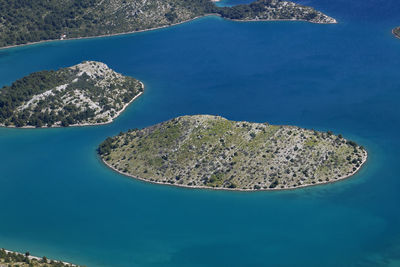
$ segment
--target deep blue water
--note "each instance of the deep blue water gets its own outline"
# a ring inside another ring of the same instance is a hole
[[[391,36],[391,28],[400,23],[398,0],[308,0],[298,2],[313,6],[340,20],[338,25],[319,25],[300,22],[267,22],[243,23],[208,17],[166,29],[130,35],[75,41],[55,42],[0,51],[0,84],[7,84],[31,72],[68,66],[87,60],[100,60],[118,71],[142,80],[146,86],[145,94],[135,102],[112,124],[98,127],[22,130],[0,128],[0,247],[61,259],[92,266],[400,266],[400,165],[400,108],[400,41]],[[96,156],[95,148],[106,137],[132,128],[148,126],[183,114],[218,114],[230,119],[293,125],[341,133],[367,147],[370,156],[366,166],[354,178],[333,184],[291,191],[244,193],[185,189],[149,184],[124,177],[104,167]],[[228,0],[224,4],[240,4],[243,0]]]
[[[215,2],[216,5],[221,7],[226,6],[233,6],[241,4],[245,4],[253,2],[252,0],[220,0],[217,2]]]

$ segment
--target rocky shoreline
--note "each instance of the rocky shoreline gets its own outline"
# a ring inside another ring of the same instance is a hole
[[[145,182],[153,184],[170,186],[194,189],[203,189],[214,190],[233,191],[245,192],[264,191],[283,191],[299,189],[307,187],[311,187],[320,185],[329,184],[344,180],[353,176],[359,172],[362,167],[363,167],[367,160],[367,153],[364,154],[361,165],[352,173],[346,176],[336,179],[328,181],[317,182],[314,184],[301,185],[299,186],[288,188],[269,188],[251,189],[229,188],[219,188],[207,186],[189,186],[176,184],[172,184],[167,182],[162,182],[150,181],[146,179],[128,174],[121,171],[108,164],[104,159],[100,158],[100,159],[107,167],[116,172],[122,175],[135,179]]]
[[[56,266],[61,267],[84,267],[78,265],[67,262],[61,261],[57,261],[49,259],[46,257],[42,257],[32,256],[29,252],[23,253],[18,252],[4,249],[0,249],[0,267],[12,266],[27,267],[29,266],[46,267]]]

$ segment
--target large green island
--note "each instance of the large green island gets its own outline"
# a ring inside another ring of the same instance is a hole
[[[179,117],[141,130],[135,129],[111,138],[107,138],[98,148],[98,153],[105,164],[119,173],[153,183],[166,184],[186,187],[252,191],[261,190],[291,189],[336,181],[354,175],[367,160],[367,151],[354,142],[345,139],[340,135],[336,136],[330,132],[319,132],[292,126],[275,126],[264,123],[237,122],[228,120],[218,116],[202,115]]]
[[[60,1],[54,0],[18,1],[0,0],[0,47],[5,47],[43,41],[97,36],[117,34],[153,29],[185,22],[203,16],[213,14],[228,19],[247,21],[252,20],[301,20],[316,23],[336,23],[336,20],[312,8],[287,1],[275,0],[259,0],[250,4],[231,7],[218,7],[210,0],[83,0],[79,1],[67,0]]]
[[[139,80],[116,73],[103,63],[92,61],[87,61],[77,65],[55,71],[44,71],[33,73],[15,82],[10,86],[4,86],[0,91],[0,126],[15,127],[57,127],[94,125],[110,123],[134,100],[143,92],[144,86]]]

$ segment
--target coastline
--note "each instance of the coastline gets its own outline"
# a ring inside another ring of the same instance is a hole
[[[42,257],[41,257],[29,255],[29,256],[26,257],[30,259],[30,260],[34,259],[38,261],[42,260],[44,258]],[[55,260],[53,261],[58,262],[60,262],[66,265],[68,265],[74,267],[78,267],[78,265],[63,261]],[[7,253],[13,253],[25,256],[25,254],[20,252],[8,250],[3,248],[3,250]],[[50,260],[51,262],[51,259],[47,259]]]
[[[143,82],[139,81],[140,85],[141,83],[142,89],[143,91],[138,93],[138,94],[127,103],[123,106],[123,108],[116,113],[113,117],[110,117],[108,121],[99,123],[84,123],[72,124],[65,127],[60,125],[46,126],[42,127],[28,126],[19,127],[13,126],[5,126],[4,124],[0,124],[0,128],[4,128],[25,129],[39,129],[44,128],[42,129],[51,128],[61,128],[76,127],[80,127],[99,126],[109,124],[113,122],[122,112],[124,112],[127,107],[135,100],[144,93],[144,91],[145,87]]]
[[[250,19],[246,20],[232,19],[225,19],[237,22],[274,22],[272,21],[279,22],[305,22],[315,24],[329,25],[330,24],[338,24],[337,20],[333,18],[334,22],[316,22],[310,21],[303,19]]]
[[[125,35],[144,32],[157,30],[174,26],[188,22],[195,20],[203,17],[216,15],[214,14],[206,14],[202,16],[200,16],[194,17],[194,18],[176,23],[160,26],[152,28],[134,31],[125,32],[108,34],[82,37],[76,37],[63,39],[59,39],[45,40],[34,42],[29,42],[25,44],[12,45],[3,47],[0,47],[0,51],[3,50],[13,48],[28,46],[32,45],[41,44],[49,42],[60,42],[74,40],[90,39],[101,38],[116,36]]]
[[[170,27],[175,26],[195,20],[201,18],[209,16],[223,17],[219,14],[215,13],[211,13],[209,14],[203,14],[205,15],[195,17],[190,19],[175,23],[156,27],[152,28],[134,31],[125,32],[108,34],[82,37],[76,37],[72,38],[60,39],[45,40],[34,42],[29,42],[25,44],[20,44],[0,47],[0,51],[12,48],[22,47],[27,46],[52,42],[59,42],[73,40],[93,39],[98,38],[104,38],[108,37],[126,35],[156,30]],[[244,22],[256,22],[282,21],[282,22],[286,21],[297,22],[295,21],[307,22],[315,24],[338,24],[337,20],[333,18],[335,22],[331,23],[314,22],[302,19],[262,19],[240,20],[236,19],[222,18],[229,21]],[[221,1],[218,0],[214,2]]]
[[[227,191],[250,192],[265,191],[281,191],[294,190],[302,188],[315,186],[334,183],[339,181],[344,180],[353,176],[359,172],[366,162],[368,158],[368,153],[366,149],[364,155],[363,155],[361,164],[357,169],[350,174],[333,180],[327,181],[317,182],[314,184],[310,184],[287,188],[274,188],[252,189],[230,188],[223,188],[204,186],[193,186],[174,184],[164,182],[152,181],[136,176],[126,173],[121,172],[109,164],[99,155],[98,156],[103,163],[109,168],[122,175],[135,179],[149,183],[161,185],[165,185],[169,186],[185,188],[196,189],[220,190]]]

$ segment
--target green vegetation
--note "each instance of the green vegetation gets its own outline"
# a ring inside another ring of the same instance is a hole
[[[9,252],[3,249],[0,249],[0,267],[11,267],[61,267],[74,266],[79,267],[79,266],[58,261],[50,260],[45,257],[40,258],[31,256],[29,252],[27,252],[24,254],[12,252]]]
[[[0,125],[20,127],[28,126],[37,127],[65,126],[81,124],[94,124],[110,122],[133,98],[143,91],[143,87],[140,82],[132,78],[123,76],[109,69],[105,64],[97,62],[85,62],[75,66],[54,71],[43,71],[31,74],[15,82],[10,86],[4,86],[0,91]]]
[[[217,13],[223,17],[228,19],[241,20],[303,20],[318,23],[336,23],[335,19],[331,18],[320,12],[313,9],[314,8],[299,5],[294,3],[275,0],[259,0],[247,5],[244,4],[231,7],[222,7],[218,9]]]
[[[398,38],[400,38],[400,27],[396,27],[398,28],[393,29],[393,34]]]
[[[136,129],[105,140],[98,148],[98,153],[107,165],[124,174],[151,182],[191,187],[254,190],[287,189],[339,180],[352,175],[360,168],[367,158],[367,153],[363,147],[358,146],[355,142],[344,139],[341,135],[336,136],[331,132],[320,132],[289,126],[275,126],[267,124],[229,121],[221,117],[204,115],[184,116],[140,130]]]
[[[282,2],[278,0],[260,0],[249,5],[241,5],[234,7],[218,7],[210,0],[82,0],[78,1],[68,0],[61,1],[57,0],[0,0],[0,47],[23,44],[47,40],[105,35],[143,30],[169,25],[189,20],[207,14],[216,14],[229,19],[297,19],[320,23],[334,23],[333,19],[311,8],[288,2]]]

